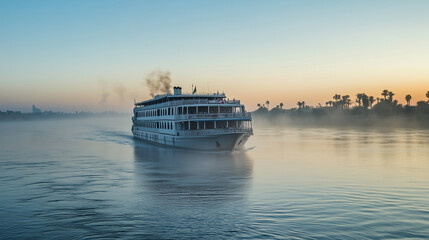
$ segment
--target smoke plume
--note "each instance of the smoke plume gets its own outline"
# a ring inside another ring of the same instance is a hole
[[[146,77],[146,84],[149,89],[151,97],[153,97],[157,94],[166,94],[170,93],[171,86],[171,82],[170,73],[169,71],[162,72],[164,71],[155,71],[151,73]]]
[[[121,84],[120,83],[116,85],[114,89],[114,92],[118,95],[121,100],[124,100],[124,96],[126,92],[126,88]]]
[[[107,102],[107,100],[110,95],[109,90],[108,92],[107,82],[102,80],[101,80],[98,82],[101,87],[101,96],[100,103],[102,104],[106,104]]]

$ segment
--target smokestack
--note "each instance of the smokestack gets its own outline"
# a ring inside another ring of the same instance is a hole
[[[174,95],[181,95],[181,92],[182,88],[178,86],[176,87],[175,85],[174,90]]]

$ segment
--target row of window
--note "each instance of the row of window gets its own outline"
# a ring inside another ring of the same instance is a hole
[[[136,113],[136,117],[146,117],[159,116],[174,115],[174,108],[164,108],[160,109],[147,110],[139,112]]]
[[[163,129],[173,129],[173,122],[163,121],[159,122],[135,122],[134,125],[137,126],[148,128]]]
[[[195,114],[218,113],[237,113],[244,112],[244,107],[236,106],[232,107],[228,106],[229,107],[221,106],[196,106],[194,107],[177,107],[177,114],[181,115],[184,114]],[[174,115],[175,113],[175,108],[171,107],[172,108],[165,108],[141,111],[136,113],[136,117],[146,117],[161,116]]]
[[[196,130],[215,129],[219,129],[238,128],[236,129],[245,128],[251,128],[251,121],[223,120],[217,121],[192,121],[176,122],[176,130]],[[134,125],[140,127],[159,129],[166,129],[173,130],[173,122],[166,121],[154,122],[148,122],[135,122]]]

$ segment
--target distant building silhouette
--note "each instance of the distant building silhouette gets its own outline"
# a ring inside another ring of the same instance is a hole
[[[34,106],[36,105],[32,105],[32,113],[40,113],[41,111],[42,110],[36,107]]]

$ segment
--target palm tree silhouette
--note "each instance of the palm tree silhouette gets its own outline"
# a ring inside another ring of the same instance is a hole
[[[363,93],[359,93],[356,95],[357,99],[356,99],[359,105],[360,106],[361,106],[361,102],[364,94]]]
[[[336,102],[341,99],[341,96],[339,94],[335,94],[333,97],[334,100],[336,100]]]
[[[297,104],[299,108],[300,110],[302,105],[302,104],[303,103],[299,102]]]
[[[362,99],[362,104],[365,109],[367,109],[370,104],[369,101],[369,97],[364,93],[362,93],[362,97],[361,101]]]
[[[351,102],[350,97],[349,95],[346,95],[342,96],[342,104],[345,105],[348,109],[348,102],[352,103]]]
[[[261,104],[259,102],[257,105],[258,108],[261,108]]]
[[[395,94],[394,93],[390,91],[388,94],[389,96],[389,101],[392,102],[393,98],[393,97]]]
[[[373,105],[373,104],[375,101],[374,97],[372,96],[370,96],[368,100],[370,104],[371,110]]]
[[[429,91],[427,91],[426,96],[428,99],[428,101],[427,101],[429,104]]]
[[[406,100],[408,106],[410,106],[410,102],[412,98],[413,97],[409,94],[405,96],[405,100]]]
[[[386,100],[387,96],[389,95],[389,91],[386,89],[382,91],[381,95],[384,96],[384,100]]]
[[[269,104],[271,103],[267,100],[266,102],[267,108],[268,110],[269,108]]]
[[[280,106],[281,110],[283,108],[284,104],[281,102],[279,106]]]

